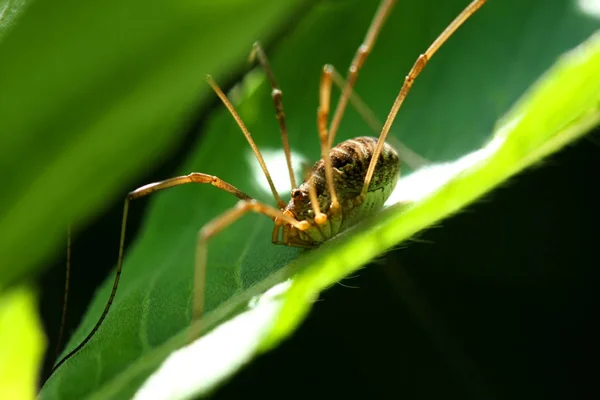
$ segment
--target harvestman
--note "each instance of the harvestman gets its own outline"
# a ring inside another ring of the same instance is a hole
[[[288,246],[314,247],[379,210],[393,190],[399,177],[400,161],[396,150],[385,141],[397,113],[417,77],[437,50],[462,24],[484,4],[487,0],[474,0],[461,12],[416,61],[406,77],[378,137],[360,137],[345,141],[332,148],[337,131],[348,102],[354,96],[353,90],[359,71],[373,47],[378,35],[397,0],[382,0],[363,42],[357,51],[349,68],[347,79],[341,82],[332,65],[326,65],[322,71],[317,122],[322,158],[313,167],[305,182],[297,187],[293,171],[281,91],[276,82],[265,53],[257,42],[251,56],[257,59],[265,71],[272,89],[271,93],[280,130],[292,187],[290,203],[286,204],[276,190],[263,158],[250,133],[226,96],[213,79],[208,75],[208,82],[227,108],[247,139],[267,179],[278,208],[259,202],[234,186],[215,176],[196,172],[143,186],[129,193],[124,203],[118,259],[115,279],[110,297],[100,318],[86,339],[53,366],[52,373],[77,352],[91,339],[106,317],[116,293],[122,268],[127,216],[130,201],[161,190],[189,183],[210,184],[239,198],[239,202],[232,208],[212,220],[199,231],[196,248],[193,311],[193,321],[200,319],[204,311],[207,246],[208,240],[248,212],[254,212],[268,216],[275,222],[271,242]],[[343,88],[329,128],[327,127],[332,81]],[[64,325],[67,291],[65,291],[65,305],[59,338],[60,345]]]

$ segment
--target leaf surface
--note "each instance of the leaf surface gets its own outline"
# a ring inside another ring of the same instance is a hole
[[[303,2],[299,0],[290,2],[238,0],[216,2],[116,0],[83,2],[71,0],[58,0],[51,2],[33,2],[20,10],[0,41],[0,177],[4,188],[0,197],[0,259],[0,289],[31,272],[49,254],[63,248],[67,223],[81,224],[113,197],[128,189],[128,181],[150,163],[161,158],[180,137],[194,110],[209,92],[204,77],[210,71],[217,77],[225,75],[246,58],[247,50],[255,39],[267,37],[268,30],[277,30]],[[6,12],[13,16],[21,2],[6,2]]]
[[[247,335],[257,335],[232,358],[220,376],[195,375],[188,391],[177,392],[177,396],[206,393],[258,351],[272,347],[295,328],[320,290],[340,279],[390,247],[473,200],[522,169],[580,135],[598,121],[598,42],[557,64],[493,131],[497,120],[561,53],[585,39],[599,24],[566,1],[557,3],[504,1],[487,4],[432,59],[399,114],[390,134],[424,157],[435,162],[463,159],[413,174],[399,184],[397,201],[401,198],[417,200],[409,206],[394,205],[375,218],[310,252],[271,245],[269,220],[259,215],[248,215],[210,241],[206,298],[208,312],[202,326],[212,333],[196,343],[201,350],[181,363],[174,362],[175,374],[159,370],[139,393],[140,397],[155,382],[165,385],[188,368],[210,371],[220,358],[207,355],[204,341],[217,337],[216,347],[225,351]],[[127,254],[119,292],[103,326],[85,348],[57,371],[43,392],[44,397],[131,397],[169,354],[184,345],[189,324],[195,238],[200,227],[235,203],[236,199],[211,187],[185,185],[156,195],[141,233]],[[319,152],[315,123],[320,69],[327,62],[344,71],[374,14],[375,3],[357,2],[318,6],[269,56],[282,89],[295,160],[317,160]],[[357,92],[381,120],[385,117],[407,71],[417,57],[465,5],[463,1],[449,1],[432,8],[429,2],[399,2],[358,80]],[[197,171],[217,175],[260,200],[271,201],[264,180],[241,133],[224,109],[212,118],[201,143],[181,168],[182,173]],[[268,87],[260,73],[250,75],[231,96],[281,185],[285,191],[286,174]],[[113,278],[104,285],[67,349],[73,348],[89,332],[103,309]],[[339,140],[372,133],[356,113],[349,109],[338,135]],[[247,313],[266,307],[273,317],[260,320],[255,330],[239,328],[249,302],[255,305]],[[257,297],[269,288],[283,288],[276,296]],[[230,324],[237,326],[237,336],[222,334]]]

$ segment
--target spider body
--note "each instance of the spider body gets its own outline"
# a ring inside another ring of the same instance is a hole
[[[329,155],[332,165],[334,185],[340,205],[340,211],[338,215],[330,211],[331,197],[327,187],[325,168],[325,161],[322,159],[316,162],[311,171],[308,179],[297,188],[292,190],[290,201],[284,210],[285,214],[299,221],[307,221],[311,226],[304,232],[289,224],[283,225],[283,241],[278,240],[279,224],[274,227],[274,243],[303,247],[312,247],[321,243],[379,211],[394,189],[399,178],[400,166],[400,159],[396,150],[385,142],[376,164],[373,177],[364,197],[360,193],[379,138],[365,136],[347,140],[332,148]],[[309,192],[311,185],[315,188],[319,209],[324,210],[327,220],[321,225],[315,222],[315,216]]]
[[[332,65],[324,65],[319,92],[319,107],[317,113],[317,123],[322,157],[314,166],[303,183],[296,186],[282,98],[283,94],[276,81],[266,56],[259,43],[255,44],[251,56],[261,64],[269,81],[292,186],[291,199],[287,205],[278,194],[265,162],[250,132],[225,94],[209,75],[208,82],[235,120],[255,155],[268,181],[277,207],[259,202],[238,188],[214,175],[198,172],[193,172],[146,185],[129,193],[125,199],[121,227],[121,236],[114,283],[107,303],[95,326],[82,342],[55,364],[52,373],[88,343],[103,322],[115,297],[122,269],[128,210],[130,201],[167,189],[186,184],[209,184],[238,198],[238,203],[203,226],[198,233],[195,256],[192,322],[202,318],[204,311],[208,240],[248,213],[257,213],[273,219],[275,225],[272,236],[272,243],[300,247],[314,247],[379,211],[394,189],[399,178],[400,160],[397,151],[385,141],[398,112],[414,82],[431,58],[447,39],[487,1],[474,0],[453,20],[424,53],[420,54],[406,76],[384,124],[376,129],[380,134],[377,138],[364,136],[344,141],[333,147],[334,140],[347,104],[354,99],[359,106],[361,102],[353,91],[358,74],[374,45],[377,37],[397,0],[382,0],[364,39],[349,67],[346,80],[336,78],[336,72]],[[333,80],[341,89],[341,95],[329,124],[330,94]],[[372,122],[370,110],[361,105],[363,120]],[[68,289],[66,289],[63,316],[66,311]],[[201,333],[192,330],[190,336],[192,340]],[[60,345],[64,324],[64,318],[58,341]],[[70,255],[67,260],[67,277],[70,266]],[[70,232],[67,249],[70,254]]]

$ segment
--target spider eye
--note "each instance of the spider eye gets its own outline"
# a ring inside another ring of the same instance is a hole
[[[291,193],[292,198],[297,198],[302,196],[301,190],[297,189],[293,189]]]

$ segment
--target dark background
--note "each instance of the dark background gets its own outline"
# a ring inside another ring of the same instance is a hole
[[[374,396],[378,398],[439,398],[594,398],[597,391],[599,330],[595,323],[600,309],[596,289],[600,281],[599,263],[600,198],[597,189],[600,166],[600,129],[516,177],[465,210],[433,227],[323,293],[306,321],[295,334],[274,351],[260,357],[215,393],[215,398],[236,398],[242,396],[279,397]],[[74,330],[96,288],[114,265],[122,206],[120,200],[74,238],[72,283],[66,332]],[[53,360],[62,303],[64,259],[58,258],[42,278],[42,312],[50,343],[45,372]],[[169,161],[140,178],[139,185],[171,175],[185,152],[185,142]],[[130,238],[134,236],[145,210],[143,200],[132,209]],[[203,115],[190,131],[202,126]],[[197,140],[191,133],[187,140]]]
[[[370,265],[342,283],[356,288],[338,285],[323,293],[308,319],[294,336],[275,351],[261,357],[216,394],[218,399],[269,392],[269,396],[320,397],[326,393],[341,397],[406,398],[415,399],[454,398],[569,399],[598,398],[598,340],[600,332],[596,322],[599,308],[597,288],[600,281],[598,245],[600,195],[597,186],[600,167],[600,146],[585,138],[549,159],[543,164],[520,175],[469,208],[420,235],[419,240],[387,254],[380,263]]]

